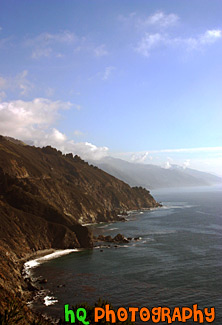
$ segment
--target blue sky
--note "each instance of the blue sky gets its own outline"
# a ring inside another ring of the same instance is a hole
[[[177,164],[211,172],[222,174],[222,81],[222,2],[215,0],[197,0],[193,1],[181,0],[59,0],[19,0],[0,1],[0,133],[19,138],[39,146],[50,144],[66,152],[71,151],[79,154],[84,158],[99,158],[109,155],[137,162],[158,164],[167,168],[172,164]]]

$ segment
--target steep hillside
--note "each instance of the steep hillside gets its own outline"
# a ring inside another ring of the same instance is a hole
[[[59,151],[50,147],[39,148],[17,144],[3,138],[0,139],[0,167],[3,174],[16,181],[10,194],[7,194],[7,201],[16,208],[24,209],[30,213],[30,202],[21,202],[21,196],[16,188],[22,191],[27,200],[33,198],[36,200],[40,199],[54,208],[60,213],[64,215],[67,221],[76,221],[81,223],[110,220],[116,218],[117,214],[123,210],[145,208],[153,207],[157,204],[148,191],[141,188],[132,188],[127,184],[92,166],[82,160],[77,156],[70,154],[64,155]],[[19,194],[19,200],[15,197]]]
[[[0,137],[0,262],[2,266],[0,276],[1,295],[15,295],[23,296],[23,290],[26,286],[21,277],[19,260],[38,250],[52,248],[93,247],[92,236],[87,227],[82,226],[82,223],[118,220],[118,214],[126,210],[155,207],[157,203],[147,190],[140,187],[133,188],[96,167],[91,166],[78,157],[71,154],[64,155],[59,151],[50,147],[40,148],[29,146],[10,138]],[[4,306],[4,297],[0,296],[2,305],[1,310]]]

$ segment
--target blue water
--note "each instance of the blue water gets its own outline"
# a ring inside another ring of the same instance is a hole
[[[162,202],[163,207],[155,210],[133,213],[128,218],[128,222],[123,222],[108,224],[100,224],[92,227],[94,234],[114,235],[121,233],[128,237],[141,237],[140,241],[132,241],[128,244],[121,245],[117,247],[99,249],[81,251],[48,262],[33,270],[35,276],[42,275],[48,279],[45,289],[58,300],[56,304],[46,307],[39,301],[34,304],[34,308],[57,317],[63,317],[63,306],[67,303],[71,305],[85,301],[94,304],[99,297],[107,300],[114,306],[129,306],[142,307],[165,306],[169,307],[180,306],[191,306],[197,303],[199,308],[215,306],[216,310],[216,320],[214,324],[222,325],[222,187],[217,188],[202,188],[181,190],[165,190],[152,192],[157,201]]]

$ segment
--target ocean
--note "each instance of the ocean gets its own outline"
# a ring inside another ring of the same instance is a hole
[[[194,304],[198,304],[198,309],[215,307],[216,313],[216,320],[213,324],[222,325],[222,187],[206,187],[204,188],[168,189],[150,192],[157,201],[162,203],[163,207],[147,211],[131,212],[127,218],[127,222],[105,223],[90,226],[95,235],[101,234],[114,236],[119,233],[132,238],[139,237],[139,240],[133,240],[126,244],[122,244],[117,247],[99,247],[92,250],[75,251],[55,259],[45,260],[36,267],[31,269],[32,276],[36,278],[40,277],[47,278],[47,283],[42,285],[44,289],[39,293],[39,298],[32,303],[33,309],[57,318],[63,317],[64,304],[74,305],[78,303],[87,302],[93,305],[99,298],[107,300],[115,307],[145,307],[150,308],[160,306],[164,306],[172,308],[176,306],[185,306],[190,307]]]

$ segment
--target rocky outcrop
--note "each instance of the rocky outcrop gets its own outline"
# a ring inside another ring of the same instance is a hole
[[[110,235],[106,236],[102,235],[100,235],[96,238],[94,238],[95,243],[96,242],[100,242],[100,241],[104,242],[115,243],[129,243],[130,240],[123,235],[121,234],[117,234],[116,236],[112,238]]]
[[[24,295],[24,290],[27,286],[21,278],[19,259],[24,258],[32,252],[44,249],[55,248],[93,247],[92,235],[87,227],[82,226],[82,223],[121,220],[118,216],[124,211],[155,207],[159,205],[146,189],[139,187],[131,187],[118,179],[83,161],[80,157],[70,154],[64,155],[52,147],[38,148],[26,145],[18,141],[13,141],[0,136],[0,243],[1,247],[0,254],[0,261],[2,268],[0,275],[0,287],[2,294],[0,301],[4,302],[4,296],[13,294],[22,299]],[[2,304],[0,308],[5,308]]]

